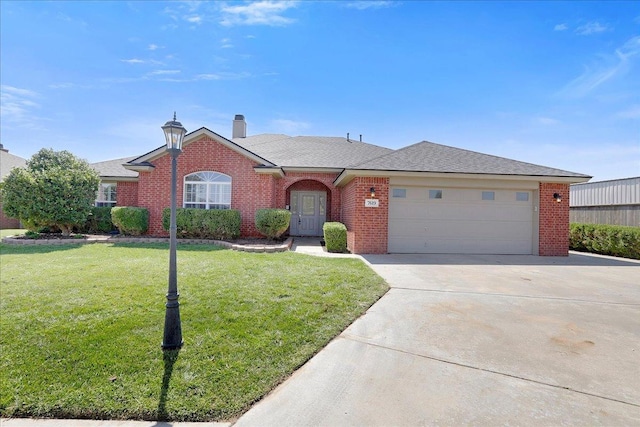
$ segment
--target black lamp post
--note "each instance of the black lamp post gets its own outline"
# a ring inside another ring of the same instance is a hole
[[[177,284],[176,249],[177,245],[176,206],[176,180],[177,158],[181,151],[183,139],[187,131],[180,122],[176,121],[175,111],[173,120],[166,122],[162,128],[165,135],[167,146],[167,150],[171,156],[171,204],[170,227],[170,245],[168,289],[166,307],[164,331],[164,336],[162,346],[163,350],[171,350],[180,348],[183,343],[179,308]]]

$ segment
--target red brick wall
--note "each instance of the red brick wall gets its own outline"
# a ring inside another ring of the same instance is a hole
[[[540,183],[539,188],[540,201],[539,214],[539,256],[568,256],[569,244],[569,184],[545,183]],[[554,193],[559,193],[562,197],[562,201],[559,203],[555,201],[553,197]]]
[[[5,215],[3,209],[2,210],[2,205],[0,202],[0,229],[11,229],[20,228],[20,221],[17,219],[10,218]]]
[[[186,146],[178,158],[177,173],[177,206],[182,206],[184,182],[184,176],[199,171],[215,171],[231,176],[232,180],[232,191],[231,208],[239,210],[242,216],[241,233],[245,236],[260,236],[254,225],[255,209],[273,207],[277,188],[271,175],[256,174],[253,169],[257,164],[246,157],[215,141],[208,137],[204,137]],[[138,206],[149,209],[150,217],[149,235],[165,235],[169,233],[163,229],[161,221],[162,210],[170,205],[171,185],[171,156],[167,154],[153,161],[155,168],[152,172],[140,172],[138,186]]]
[[[137,206],[138,202],[138,182],[122,181],[117,183],[116,194],[116,206]]]
[[[348,248],[352,253],[367,254],[386,253],[388,242],[388,208],[389,178],[375,177],[356,177],[343,188],[342,195],[342,222],[346,225],[348,232],[347,239]],[[365,199],[370,199],[370,187],[375,187],[375,198],[379,200],[379,208],[365,207]]]

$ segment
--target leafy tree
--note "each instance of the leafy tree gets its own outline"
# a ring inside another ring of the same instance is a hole
[[[66,151],[57,152],[50,149],[42,149],[27,162],[26,168],[14,168],[5,179],[1,187],[3,206],[6,216],[18,218],[29,228],[36,228],[44,226],[57,226],[64,235],[69,235],[74,225],[84,224],[91,212],[100,180],[97,172],[85,161]]]

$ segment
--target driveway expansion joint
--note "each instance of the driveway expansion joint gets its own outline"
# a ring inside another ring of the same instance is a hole
[[[387,350],[421,358],[465,368],[471,369],[487,373],[494,374],[523,381],[576,393],[597,398],[615,402],[640,408],[640,403],[629,402],[614,398],[578,390],[571,387],[553,384],[507,373],[479,367],[426,355],[395,348],[374,343],[364,338],[353,335],[346,334],[342,334],[340,338],[357,342],[375,347],[380,349]]]
[[[592,304],[605,305],[615,305],[636,307],[640,307],[640,303],[631,303],[607,301],[598,301],[568,298],[544,296],[507,294],[499,293],[476,292],[451,290],[431,289],[425,289],[393,286],[389,289],[396,289],[408,291],[429,292],[451,294],[465,294],[479,296],[490,296],[513,298],[535,299],[561,301]]]

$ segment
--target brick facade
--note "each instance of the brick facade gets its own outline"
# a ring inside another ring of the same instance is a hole
[[[389,177],[355,177],[343,187],[337,188],[333,183],[339,174],[335,172],[328,173],[314,172],[288,172],[282,177],[258,173],[254,169],[259,163],[205,135],[186,146],[178,158],[177,179],[177,200],[180,207],[183,199],[184,176],[201,171],[213,171],[229,175],[232,180],[231,207],[240,211],[242,219],[241,234],[246,237],[260,237],[254,225],[255,210],[262,208],[284,208],[291,203],[291,191],[323,191],[327,193],[326,220],[343,222],[347,228],[348,248],[352,253],[367,254],[387,253],[388,243]],[[118,181],[117,202],[118,206],[136,206],[148,208],[150,216],[150,224],[148,234],[162,236],[169,234],[161,226],[162,209],[169,207],[171,190],[171,157],[167,154],[150,161],[156,168],[151,171],[139,172],[138,182]],[[539,236],[539,254],[543,256],[567,256],[569,244],[569,184],[540,183]],[[375,187],[375,197],[379,202],[379,207],[365,207],[365,200],[370,198],[370,188]],[[562,203],[557,203],[553,198],[554,193],[562,194]]]
[[[138,200],[138,182],[125,181],[121,181],[117,183],[116,194],[116,206],[137,206]]]
[[[569,244],[569,184],[545,183],[539,183],[539,190],[540,201],[539,208],[539,256],[568,256]],[[553,196],[556,192],[562,196],[562,200],[559,204]]]
[[[388,210],[389,178],[383,177],[356,177],[343,188],[342,221],[346,226],[348,231],[347,238],[347,245],[349,250],[354,253],[367,254],[379,254],[387,252],[388,240]],[[379,200],[379,207],[365,207],[365,200],[371,198],[370,193],[371,186],[375,188],[375,199]]]

